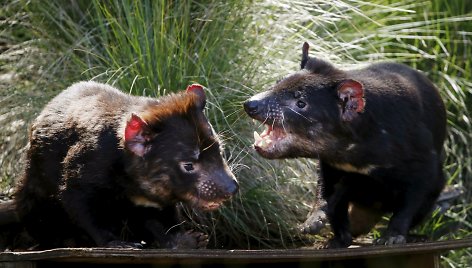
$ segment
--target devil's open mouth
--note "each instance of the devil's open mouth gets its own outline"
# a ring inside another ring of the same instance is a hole
[[[280,142],[284,140],[287,136],[287,134],[283,128],[279,126],[275,125],[271,125],[265,124],[265,130],[259,134],[258,132],[254,131],[254,148],[259,151],[271,151],[275,149]]]

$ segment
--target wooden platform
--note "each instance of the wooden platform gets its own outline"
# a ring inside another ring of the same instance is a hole
[[[472,238],[467,239],[388,246],[368,246],[357,248],[320,250],[314,249],[268,250],[171,250],[165,249],[143,250],[97,248],[61,248],[42,251],[8,252],[0,253],[0,267],[103,267],[120,264],[119,267],[250,267],[273,267],[280,264],[286,267],[362,267],[370,268],[377,267],[387,268],[392,267],[439,267],[439,255],[450,250],[472,247]]]

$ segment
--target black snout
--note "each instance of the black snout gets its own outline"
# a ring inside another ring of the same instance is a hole
[[[233,196],[234,195],[238,192],[239,188],[239,185],[237,181],[235,180],[231,181],[227,186],[227,191],[229,194],[229,196]]]
[[[231,178],[231,179],[225,182],[223,186],[222,184],[220,187],[219,194],[222,198],[227,199],[229,199],[237,193],[239,189],[239,185],[237,181]]]
[[[215,177],[213,182],[216,187],[212,189],[216,190],[216,195],[224,199],[229,199],[238,192],[239,188],[239,185],[237,181],[230,171],[226,169],[222,169],[220,170],[215,172]]]
[[[250,115],[255,115],[259,113],[260,102],[256,100],[247,100],[244,104],[244,108],[247,114]]]

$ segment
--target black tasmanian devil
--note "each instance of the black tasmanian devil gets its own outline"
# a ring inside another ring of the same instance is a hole
[[[393,63],[376,63],[361,69],[343,71],[327,62],[307,56],[309,45],[305,43],[302,51],[301,70],[284,78],[267,91],[254,96],[244,103],[245,110],[250,117],[262,122],[266,128],[261,134],[255,133],[255,148],[261,156],[272,159],[279,158],[306,157],[320,159],[321,177],[318,190],[321,196],[304,225],[304,232],[316,233],[328,218],[335,236],[327,243],[326,247],[348,247],[352,242],[352,237],[369,231],[384,213],[392,213],[387,230],[375,243],[392,244],[405,243],[410,229],[419,223],[430,213],[434,203],[445,183],[442,170],[442,148],[445,137],[446,121],[445,107],[436,88],[423,74],[404,65]]]
[[[181,230],[176,203],[183,202],[204,210],[214,210],[238,191],[238,184],[222,156],[219,141],[203,112],[206,100],[203,88],[196,84],[189,86],[186,91],[159,98],[129,96],[108,85],[92,82],[80,82],[63,91],[49,103],[34,122],[31,130],[24,177],[20,183],[14,199],[19,220],[41,248],[73,246],[140,247],[144,244],[151,247],[168,247],[197,248],[206,246],[207,236],[201,233]]]

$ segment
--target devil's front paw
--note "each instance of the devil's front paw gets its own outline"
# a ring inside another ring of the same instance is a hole
[[[205,234],[200,232],[195,232],[194,230],[190,230],[182,233],[175,234],[173,238],[171,247],[175,249],[201,249],[206,248],[206,247],[208,243],[208,235]]]
[[[374,244],[379,245],[388,245],[401,244],[405,244],[407,241],[406,237],[403,235],[386,235],[375,240],[374,243]]]
[[[325,228],[328,222],[326,214],[323,210],[316,210],[311,213],[310,214],[305,222],[301,225],[300,230],[302,233],[315,235],[316,234],[320,234]]]
[[[414,234],[409,234],[406,239],[407,240],[406,243],[423,243],[429,241],[429,240],[428,236],[424,235]]]
[[[338,238],[334,237],[335,238],[330,239],[324,244],[322,248],[327,249],[345,248],[349,247],[352,243],[352,239],[347,238],[343,239]]]

